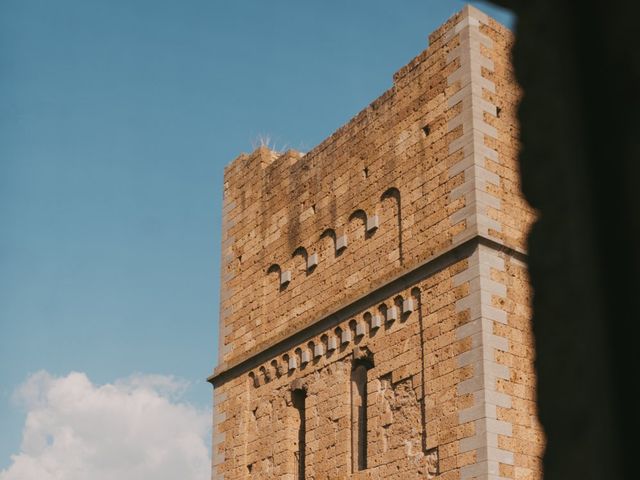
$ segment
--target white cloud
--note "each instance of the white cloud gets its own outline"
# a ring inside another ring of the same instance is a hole
[[[208,440],[211,415],[179,400],[187,384],[172,377],[156,375],[137,375],[105,385],[95,385],[82,373],[72,373],[58,379],[43,371],[31,376],[17,391],[15,397],[27,410],[27,415],[20,453],[12,456],[12,463],[6,470],[0,471],[0,480],[205,480],[210,478],[210,462]]]

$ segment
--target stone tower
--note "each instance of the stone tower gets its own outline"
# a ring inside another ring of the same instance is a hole
[[[525,234],[534,214],[520,197],[515,157],[518,148],[515,106],[518,96],[508,57],[513,36],[507,29],[475,8],[467,7],[429,36],[429,47],[396,73],[391,88],[309,153],[274,152],[264,147],[234,160],[225,170],[221,314],[219,363],[209,381],[214,385],[213,474],[214,479],[418,479],[538,479],[543,442],[537,421],[525,245]]]

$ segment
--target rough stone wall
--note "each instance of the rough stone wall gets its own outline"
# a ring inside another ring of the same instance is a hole
[[[514,106],[519,94],[512,81],[507,57],[511,33],[479,11],[468,6],[430,36],[430,47],[395,74],[393,87],[311,152],[278,154],[265,148],[237,158],[225,171],[221,340],[219,365],[211,379],[215,386],[213,478],[296,478],[297,413],[291,395],[295,388],[306,390],[306,478],[432,478],[453,479],[538,478],[541,442],[532,395],[534,385],[523,240],[533,216],[520,197],[514,157],[517,151]],[[350,370],[359,361],[368,362],[368,469],[352,473]]]
[[[480,234],[499,240],[514,248],[523,249],[522,239],[531,216],[521,205],[511,162],[515,153],[513,135],[513,102],[517,94],[511,84],[494,83],[494,63],[504,70],[503,62],[493,62],[487,52],[503,49],[509,32],[478,12],[488,33],[501,38],[496,43],[479,30],[480,20],[463,12],[430,36],[431,46],[394,76],[394,86],[338,131],[304,156],[292,151],[279,155],[264,148],[236,159],[225,171],[223,283],[222,338],[220,365],[231,364],[324,315],[375,286],[461,242]],[[498,119],[492,95],[507,90],[500,97],[502,121]],[[282,272],[290,280],[286,288],[279,288]],[[367,219],[374,225],[376,215],[380,226],[375,230],[366,228]],[[318,266],[307,268],[307,261],[316,254]],[[336,251],[345,237],[346,249]],[[233,294],[250,290],[250,295]]]
[[[482,95],[484,100],[496,106],[496,116],[484,112],[483,120],[495,128],[495,136],[485,137],[486,146],[498,152],[498,156],[487,163],[487,168],[499,177],[499,184],[490,186],[489,193],[500,200],[500,208],[492,211],[489,216],[501,224],[501,230],[494,233],[495,238],[521,252],[526,251],[526,234],[532,221],[532,210],[521,195],[519,171],[517,156],[519,149],[519,130],[516,116],[520,93],[516,86],[511,59],[511,53],[513,46],[513,35],[493,19],[489,18],[487,23],[482,25],[480,31],[491,42],[481,47],[482,55],[492,60],[493,69],[483,69],[482,73],[495,85],[495,91],[484,89]]]
[[[374,364],[368,371],[368,469],[356,474],[352,478],[432,478],[440,471],[445,479],[463,460],[472,461],[471,455],[460,455],[456,444],[473,430],[472,425],[460,425],[456,416],[458,409],[471,403],[469,394],[458,395],[456,384],[472,375],[472,367],[456,365],[455,358],[470,348],[470,339],[457,339],[453,332],[469,318],[465,312],[456,313],[455,301],[468,293],[468,284],[453,287],[453,276],[467,265],[467,260],[460,260],[410,288],[402,290],[358,312],[307,341],[296,345],[220,387],[225,396],[235,400],[225,403],[225,420],[217,426],[225,435],[225,459],[215,473],[226,478],[294,478],[293,450],[297,433],[289,425],[297,417],[291,406],[291,393],[293,388],[303,388],[307,391],[306,412],[307,477],[321,480],[351,477],[351,407],[350,374],[354,360],[365,357]],[[429,301],[423,303],[427,291]]]
[[[522,262],[504,255],[503,269],[491,271],[491,276],[506,287],[505,296],[493,299],[493,304],[503,309],[507,314],[507,323],[494,325],[495,334],[508,339],[508,349],[496,353],[496,363],[507,366],[510,370],[509,378],[498,380],[497,390],[511,397],[511,405],[498,408],[496,418],[512,423],[512,436],[499,438],[498,447],[513,452],[514,456],[513,466],[502,465],[501,475],[507,478],[534,479],[542,477],[541,454],[544,448],[544,438],[537,417],[536,392],[536,381],[534,367],[535,352],[530,324],[531,318],[529,281],[526,267]]]
[[[319,479],[350,478],[432,478],[453,479],[490,478],[541,479],[539,463],[543,441],[537,424],[534,397],[533,355],[528,320],[528,288],[524,264],[503,253],[479,244],[459,261],[452,257],[449,265],[426,272],[424,279],[348,315],[342,321],[297,344],[292,344],[285,352],[264,359],[259,365],[218,387],[215,394],[227,399],[218,413],[223,420],[216,427],[225,440],[214,478],[295,478],[294,454],[297,432],[291,425],[297,418],[291,404],[291,389],[303,388],[307,391],[306,414],[307,477]],[[368,469],[351,475],[351,417],[350,372],[354,361],[361,357],[371,358],[373,366],[368,372]]]

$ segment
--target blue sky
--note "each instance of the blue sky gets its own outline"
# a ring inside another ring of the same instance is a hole
[[[324,0],[320,1],[122,0],[2,0],[0,10],[0,471],[11,463],[10,455],[18,452],[27,409],[16,402],[14,392],[33,373],[43,370],[59,378],[80,371],[98,386],[137,374],[171,375],[189,382],[182,400],[209,409],[212,388],[203,381],[215,364],[218,311],[220,218],[223,167],[242,151],[250,151],[259,135],[269,135],[278,148],[310,149],[391,86],[392,74],[427,46],[427,34],[465,4],[449,0]],[[506,12],[481,4],[477,5],[507,25],[512,21]]]

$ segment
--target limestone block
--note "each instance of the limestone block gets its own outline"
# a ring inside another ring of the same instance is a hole
[[[347,248],[348,244],[348,240],[346,235],[342,235],[336,238],[336,252],[339,252]]]
[[[377,215],[372,215],[368,217],[367,216],[366,231],[370,233],[378,229],[379,225],[379,216]]]
[[[282,271],[280,277],[280,285],[283,287],[287,286],[291,281],[291,271]]]
[[[290,371],[296,369],[298,366],[298,362],[296,357],[290,357],[288,363],[288,367]]]
[[[307,259],[307,270],[311,270],[315,268],[318,264],[318,254],[316,253],[312,253],[314,254],[309,255]]]
[[[413,312],[414,310],[414,300],[411,298],[407,298],[409,299],[404,299],[402,308],[403,310],[403,314],[409,314]]]
[[[302,351],[301,358],[301,365],[305,365],[306,364],[310,361],[311,357],[311,353],[307,350],[306,349]]]

